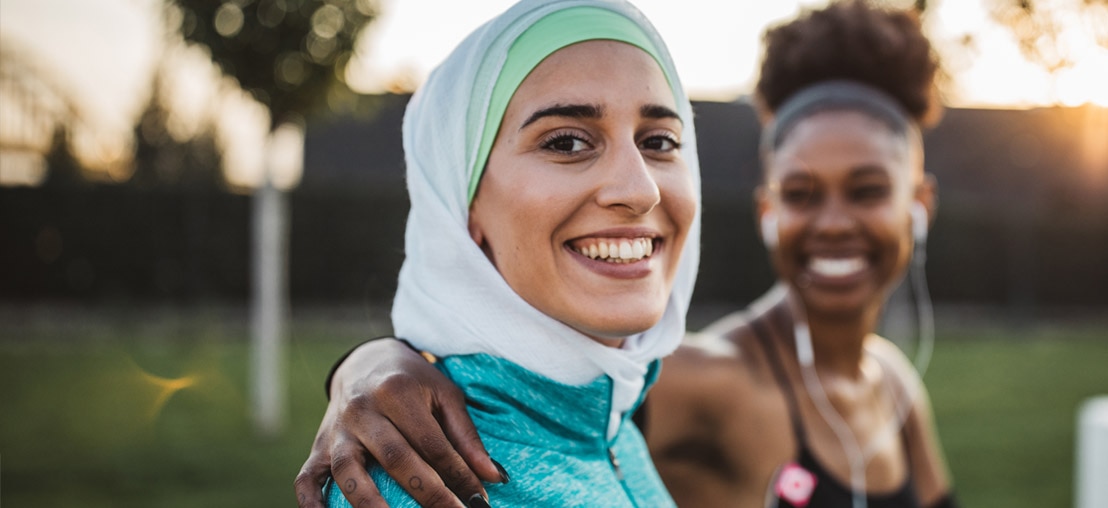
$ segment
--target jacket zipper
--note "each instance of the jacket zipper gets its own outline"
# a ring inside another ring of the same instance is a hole
[[[623,474],[620,468],[620,464],[618,459],[615,453],[613,448],[608,448],[608,453],[610,461],[615,473],[618,480],[622,483],[624,479]]]

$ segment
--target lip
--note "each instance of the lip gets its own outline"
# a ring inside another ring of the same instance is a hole
[[[634,227],[623,227],[621,228],[611,228],[572,238],[563,243],[563,248],[575,260],[589,270],[600,275],[611,278],[628,280],[648,277],[653,271],[653,260],[666,251],[667,243],[662,235],[656,230],[650,228]],[[571,244],[578,241],[593,238],[651,238],[654,242],[654,249],[650,256],[633,262],[621,263],[614,263],[593,259],[583,255],[574,250]]]

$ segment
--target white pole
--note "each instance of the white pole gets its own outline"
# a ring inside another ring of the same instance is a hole
[[[299,182],[303,171],[304,149],[304,128],[298,121],[285,122],[269,133],[264,150],[261,180],[254,194],[252,215],[253,229],[253,283],[251,327],[252,331],[252,390],[253,414],[256,431],[262,436],[273,437],[282,432],[286,416],[287,382],[285,352],[285,326],[289,310],[287,280],[288,275],[289,211],[286,190],[295,187]]]
[[[1086,399],[1079,411],[1076,445],[1075,490],[1076,508],[1108,508],[1108,395]]]
[[[286,286],[288,211],[285,193],[274,186],[270,178],[266,178],[264,183],[254,192],[252,213],[253,231],[253,285],[251,326],[252,336],[252,392],[254,424],[258,433],[269,438],[281,432],[285,418],[284,323],[287,310],[287,297]]]

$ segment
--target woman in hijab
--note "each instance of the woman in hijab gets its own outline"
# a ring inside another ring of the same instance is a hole
[[[466,495],[469,506],[507,505],[512,506],[666,506],[673,504],[651,463],[644,441],[629,417],[658,373],[659,359],[675,350],[682,336],[698,260],[699,184],[691,108],[663,43],[648,21],[626,2],[605,0],[524,0],[476,30],[438,67],[412,99],[404,116],[403,133],[411,207],[405,238],[405,257],[392,312],[394,331],[420,350],[434,355],[435,366],[464,392],[468,411],[489,453],[510,460],[511,482],[502,468],[486,491]],[[358,505],[378,492],[390,506],[440,505],[451,499],[415,499],[438,479],[420,473],[389,475],[377,466],[365,474],[339,468],[323,492],[330,506]]]

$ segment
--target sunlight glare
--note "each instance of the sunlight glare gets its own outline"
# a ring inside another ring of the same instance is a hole
[[[223,158],[224,173],[227,183],[234,188],[242,190],[258,187],[263,180],[263,150],[269,118],[268,111],[245,92],[227,91],[220,96],[220,109],[222,113],[218,128],[217,139]]]
[[[199,381],[198,376],[189,375],[178,378],[166,378],[160,377],[145,371],[138,367],[140,376],[148,383],[153,386],[158,390],[155,398],[147,413],[148,418],[150,422],[155,421],[170,398],[179,391],[193,386]]]
[[[1091,177],[1100,184],[1108,183],[1108,131],[1108,105],[1086,105],[1084,113],[1084,124],[1080,130],[1082,138],[1084,164]]]
[[[1089,58],[1084,60],[1077,66],[1059,74],[1057,84],[1058,101],[1063,105],[1073,107],[1088,104],[1108,107],[1108,56],[1099,54],[1102,58]]]

